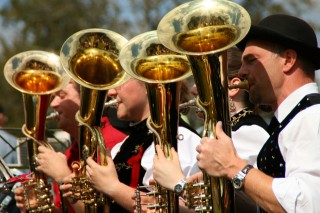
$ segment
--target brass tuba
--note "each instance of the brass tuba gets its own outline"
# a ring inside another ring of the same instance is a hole
[[[149,103],[150,113],[151,115],[148,119],[147,124],[149,128],[154,134],[154,139],[155,143],[160,145],[165,156],[169,159],[171,158],[170,150],[172,146],[177,150],[178,123],[179,117],[179,107],[181,80],[182,80],[192,75],[186,56],[175,53],[164,47],[159,41],[157,37],[156,31],[151,31],[139,35],[130,40],[126,46],[120,51],[120,61],[126,72],[133,77],[146,83],[147,92]],[[141,213],[141,205],[146,205],[146,208],[154,212],[164,212],[173,213],[178,212],[178,197],[172,192],[156,184],[155,189],[146,195],[154,197],[155,203],[140,203],[140,195],[139,190],[144,187],[138,187],[136,201],[136,210]]]
[[[107,95],[107,90],[119,86],[128,80],[128,76],[123,70],[118,60],[118,56],[121,49],[127,41],[124,37],[112,31],[101,29],[87,29],[78,32],[70,36],[63,44],[60,55],[62,65],[71,78],[80,85],[80,108],[75,117],[79,123],[79,138],[78,143],[79,147],[80,167],[80,176],[73,178],[72,187],[74,199],[83,201],[85,205],[85,212],[102,212],[106,206],[106,198],[95,190],[93,188],[85,174],[85,168],[86,160],[90,155],[96,161],[102,165],[106,165],[106,149],[100,128],[102,114]]]
[[[22,93],[24,107],[25,123],[22,128],[22,131],[27,139],[27,144],[29,164],[30,171],[33,173],[32,177],[22,182],[24,189],[25,205],[28,212],[51,212],[53,208],[53,201],[51,191],[51,187],[45,174],[36,170],[37,163],[36,160],[39,145],[43,145],[49,148],[53,149],[49,143],[45,140],[45,127],[47,110],[51,101],[51,97],[53,93],[60,90],[66,86],[70,78],[64,71],[62,67],[58,56],[52,53],[34,50],[36,51],[26,51],[13,56],[6,63],[4,69],[4,74],[6,79],[10,85]]]
[[[231,135],[230,120],[228,102],[227,67],[226,50],[233,46],[242,40],[249,30],[251,23],[250,17],[246,10],[239,5],[233,2],[225,0],[195,0],[183,4],[172,10],[165,15],[160,22],[157,29],[159,39],[162,44],[173,51],[187,55],[191,65],[194,78],[198,91],[199,95],[196,102],[205,114],[203,137],[215,137],[215,126],[217,121],[222,121],[224,130],[229,136]],[[188,206],[195,209],[198,212],[233,212],[233,189],[230,182],[227,179],[210,177],[204,173],[202,183],[195,184],[190,188],[199,186],[201,194],[194,194],[194,191],[187,187]]]

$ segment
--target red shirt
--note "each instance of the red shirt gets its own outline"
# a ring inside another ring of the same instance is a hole
[[[113,127],[110,122],[108,118],[109,117],[103,116],[101,122],[101,128],[102,134],[104,138],[106,147],[110,149],[110,151],[113,147],[115,145],[120,142],[122,142],[127,135],[119,130]]]
[[[107,148],[112,149],[114,145],[115,145],[120,142],[122,142],[127,135],[119,130],[113,127],[109,121],[108,117],[104,116],[101,121],[101,131],[104,138],[105,144]],[[75,161],[79,161],[79,153],[78,144],[75,140],[71,145],[72,146],[67,149],[65,153],[69,167],[70,167],[71,170],[71,163]],[[55,181],[53,184],[53,190],[55,195],[54,198],[54,202],[55,206],[61,209],[61,205],[60,192],[58,184]],[[74,211],[71,206],[67,205],[70,213],[74,213]]]

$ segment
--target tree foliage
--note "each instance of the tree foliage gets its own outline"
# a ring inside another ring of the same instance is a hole
[[[0,48],[1,54],[0,63],[2,68],[6,61],[13,55],[23,51],[35,49],[55,52],[58,54],[63,43],[70,35],[80,30],[90,28],[102,28],[114,31],[128,38],[150,30],[155,30],[162,17],[170,10],[183,3],[187,2],[187,0],[92,0],[74,0],[70,1],[60,0],[52,0],[48,1],[40,0],[6,0],[5,4],[0,9],[2,28],[0,35]],[[302,0],[298,1],[294,0],[279,1],[261,0],[235,0],[247,9],[254,23],[269,14],[276,13],[285,13],[300,16],[306,15],[313,8],[319,7],[318,0]],[[0,75],[0,87],[1,95],[0,104],[4,105],[10,120],[9,125],[14,126],[20,126],[23,122],[23,116],[21,94],[9,86],[2,75]],[[314,27],[319,29],[312,20],[309,20]]]

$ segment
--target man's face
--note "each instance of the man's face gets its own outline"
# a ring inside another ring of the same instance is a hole
[[[80,95],[76,88],[75,88],[73,83],[69,83],[65,88],[60,91],[56,93],[55,92],[54,98],[51,103],[50,106],[59,113],[58,124],[59,128],[60,128],[65,131],[70,132],[69,129],[75,126],[77,126],[77,122],[75,119],[75,115],[78,110],[79,110],[80,102]]]
[[[249,41],[243,53],[242,60],[242,66],[239,72],[239,76],[243,78],[248,80],[249,84],[249,93],[251,102],[257,104],[265,104],[272,105],[276,103],[276,95],[280,88],[283,83],[282,65],[284,59],[271,51],[270,46],[271,44],[267,42],[257,41]]]
[[[149,108],[147,94],[145,84],[133,78],[131,78],[128,82],[114,89],[110,89],[107,94],[112,97],[117,99],[118,102],[117,107],[117,115],[119,119],[130,121],[141,121],[149,116]]]

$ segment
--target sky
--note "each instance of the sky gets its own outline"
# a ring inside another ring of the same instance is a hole
[[[314,4],[316,5],[313,9],[313,10],[306,13],[300,18],[302,18],[308,21],[309,20],[318,20],[319,18],[320,8],[320,0],[313,0],[311,1],[318,2],[319,2],[319,4]],[[0,8],[7,2],[10,0],[0,0]],[[318,32],[317,35],[318,42],[318,46],[320,46],[320,32]],[[320,84],[320,72],[316,72],[318,81]],[[4,32],[3,31],[7,32],[11,30],[9,29],[5,29],[7,30],[1,30],[0,33]],[[238,3],[244,0],[234,0],[234,2]],[[275,0],[273,1],[278,1],[283,2],[283,0]],[[6,37],[10,38],[10,35],[9,35]],[[1,18],[0,21],[1,23]]]

